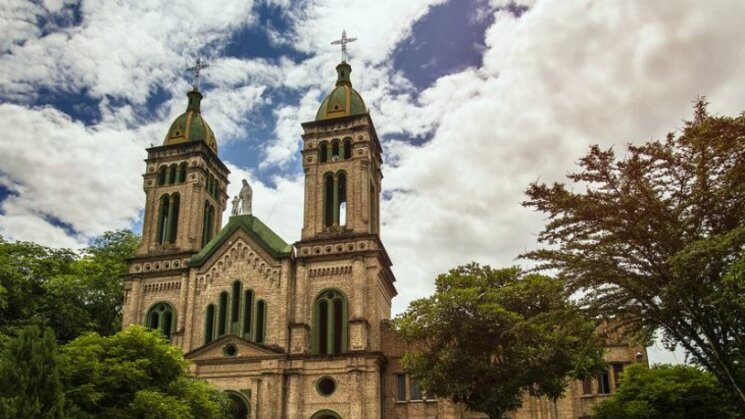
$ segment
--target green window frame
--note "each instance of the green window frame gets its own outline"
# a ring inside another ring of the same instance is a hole
[[[173,307],[170,303],[162,301],[154,304],[149,308],[145,317],[145,326],[151,329],[159,330],[170,340],[173,332],[175,331],[176,325],[176,313]]]
[[[313,354],[338,354],[347,352],[348,330],[348,307],[347,299],[341,291],[334,289],[328,289],[320,292],[314,303],[313,317],[312,350]]]

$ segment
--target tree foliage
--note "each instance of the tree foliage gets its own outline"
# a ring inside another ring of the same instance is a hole
[[[36,326],[27,326],[21,330],[18,336],[10,339],[0,353],[0,418],[63,418],[64,395],[60,379],[57,349],[54,333],[49,329],[42,330]]]
[[[228,398],[209,384],[190,375],[187,371],[187,366],[180,349],[169,344],[159,332],[148,330],[139,326],[133,326],[108,338],[94,333],[83,335],[64,346],[61,353],[62,379],[65,389],[67,411],[79,418],[145,418],[156,417],[179,418],[224,418],[230,403]]]
[[[520,406],[522,391],[555,399],[562,394],[570,377],[582,377],[597,372],[602,365],[602,350],[595,333],[594,323],[586,319],[568,297],[561,282],[543,275],[525,274],[518,268],[495,269],[470,263],[438,276],[434,296],[413,301],[406,312],[396,317],[394,324],[400,337],[417,350],[404,355],[404,364],[415,380],[431,393],[465,403],[470,409],[486,413],[495,419]]]
[[[107,232],[79,254],[67,249],[53,249],[28,242],[7,243],[0,238],[0,332],[10,333],[13,328],[31,324],[39,324],[50,327],[54,330],[59,341],[66,342],[85,332],[93,331],[106,335],[111,335],[120,329],[122,295],[120,274],[125,270],[124,259],[134,253],[139,238],[130,231]]]
[[[701,100],[696,103],[694,121],[686,123],[682,133],[668,135],[664,141],[652,141],[639,145],[628,145],[625,155],[618,159],[612,149],[602,150],[595,145],[580,162],[580,171],[567,176],[574,186],[530,184],[526,205],[546,213],[549,219],[538,239],[549,247],[527,253],[524,257],[539,261],[542,268],[555,269],[572,291],[581,291],[588,306],[600,313],[630,319],[632,328],[648,338],[660,329],[668,348],[680,344],[694,361],[711,372],[745,404],[745,277],[745,117],[715,117],[707,115],[705,102]]]
[[[593,416],[598,419],[671,419],[730,418],[743,417],[736,413],[728,397],[732,396],[723,390],[713,375],[692,366],[682,365],[659,365],[650,369],[641,364],[634,364],[625,368],[621,376],[621,385],[612,397],[596,406]]]

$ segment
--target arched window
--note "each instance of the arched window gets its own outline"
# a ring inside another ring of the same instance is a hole
[[[340,145],[339,140],[333,140],[331,144],[331,155],[330,160],[334,161],[338,160],[340,156]]]
[[[351,138],[345,138],[343,141],[343,158],[346,159],[350,159],[352,156],[352,145]]]
[[[170,340],[171,335],[175,326],[175,312],[171,305],[165,302],[161,302],[153,305],[148,311],[145,320],[145,326],[151,329],[159,330]]]
[[[328,227],[333,225],[334,217],[333,218],[334,206],[334,178],[333,173],[329,172],[324,175],[324,225]]]
[[[333,290],[325,290],[317,298],[314,305],[313,348],[313,352],[317,354],[337,354],[346,352],[347,348],[347,302],[345,297],[339,291]]]
[[[251,340],[251,326],[253,310],[253,294],[252,290],[246,290],[244,294],[244,305],[243,328],[242,334],[244,339]]]
[[[176,164],[172,164],[169,168],[168,179],[168,184],[172,184],[176,182],[177,176],[177,166]]]
[[[164,165],[159,168],[157,178],[157,182],[158,186],[166,184],[167,178],[167,170],[168,170],[167,166]]]
[[[336,225],[345,225],[347,217],[346,218],[347,196],[346,186],[347,184],[346,173],[342,171],[337,174],[337,185],[336,204],[334,217]],[[342,211],[344,212],[342,215]]]
[[[208,202],[210,201],[205,201],[204,209],[203,228],[202,246],[206,245],[211,239],[213,234],[214,226],[214,218],[215,212],[214,207]]]
[[[232,403],[230,414],[231,419],[248,419],[250,412],[250,406],[248,401],[245,396],[239,393],[231,391],[228,391],[227,394]]]
[[[168,195],[163,195],[160,200],[160,206],[158,224],[157,235],[156,239],[157,243],[162,244],[167,243],[168,233],[169,218],[170,208],[170,199]]]
[[[319,148],[319,161],[322,162],[327,162],[329,157],[328,154],[329,152],[328,143],[324,141],[320,143]]]
[[[341,416],[336,413],[336,412],[329,410],[322,410],[317,412],[310,418],[313,419],[341,419]]]
[[[168,233],[168,242],[172,243],[176,243],[178,225],[180,205],[180,196],[178,193],[174,193],[171,197],[171,203],[169,207],[169,213],[168,218],[169,222]]]
[[[178,183],[184,183],[186,180],[187,163],[185,162],[184,162],[180,164],[178,172],[179,174],[178,179]]]
[[[230,333],[236,335],[240,335],[240,309],[241,289],[241,285],[240,281],[234,281],[231,298],[231,306],[230,329]]]
[[[227,309],[228,299],[228,293],[224,291],[220,293],[219,299],[218,320],[217,329],[217,333],[218,337],[226,334]]]
[[[256,305],[256,318],[255,333],[255,337],[254,341],[258,343],[264,343],[266,326],[266,303],[262,300],[257,300]]]
[[[204,339],[205,345],[209,343],[213,340],[214,336],[215,305],[209,304],[206,309],[205,318],[205,334]]]

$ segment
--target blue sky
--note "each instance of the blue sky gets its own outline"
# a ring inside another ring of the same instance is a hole
[[[532,180],[562,181],[591,143],[607,147],[659,137],[680,127],[696,95],[706,95],[714,113],[738,114],[743,108],[745,53],[738,43],[745,33],[743,3],[723,0],[707,2],[705,9],[693,0],[673,2],[629,2],[456,0],[302,1],[286,0],[142,1],[6,0],[0,7],[0,231],[5,239],[34,241],[52,246],[81,247],[104,231],[119,228],[140,229],[144,200],[141,182],[146,146],[160,144],[171,121],[184,110],[191,79],[186,69],[200,55],[211,64],[202,77],[203,113],[216,135],[221,157],[232,171],[229,193],[235,194],[242,178],[251,179],[255,193],[254,212],[290,243],[298,239],[302,220],[302,172],[299,164],[300,122],[312,119],[321,100],[333,85],[340,52],[330,44],[344,29],[359,40],[349,45],[353,85],[364,97],[383,144],[385,159],[381,215],[383,240],[393,261],[399,293],[393,311],[399,312],[413,299],[430,294],[436,274],[472,260],[499,266],[515,265],[517,255],[536,246],[535,237],[543,224],[542,216],[522,207],[524,189]]]

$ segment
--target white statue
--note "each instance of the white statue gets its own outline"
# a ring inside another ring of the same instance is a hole
[[[239,193],[241,204],[241,214],[252,214],[252,190],[246,179],[243,179],[243,186]]]
[[[241,203],[239,196],[236,195],[232,201],[232,206],[231,215],[234,216],[239,215],[240,209],[240,201]]]

